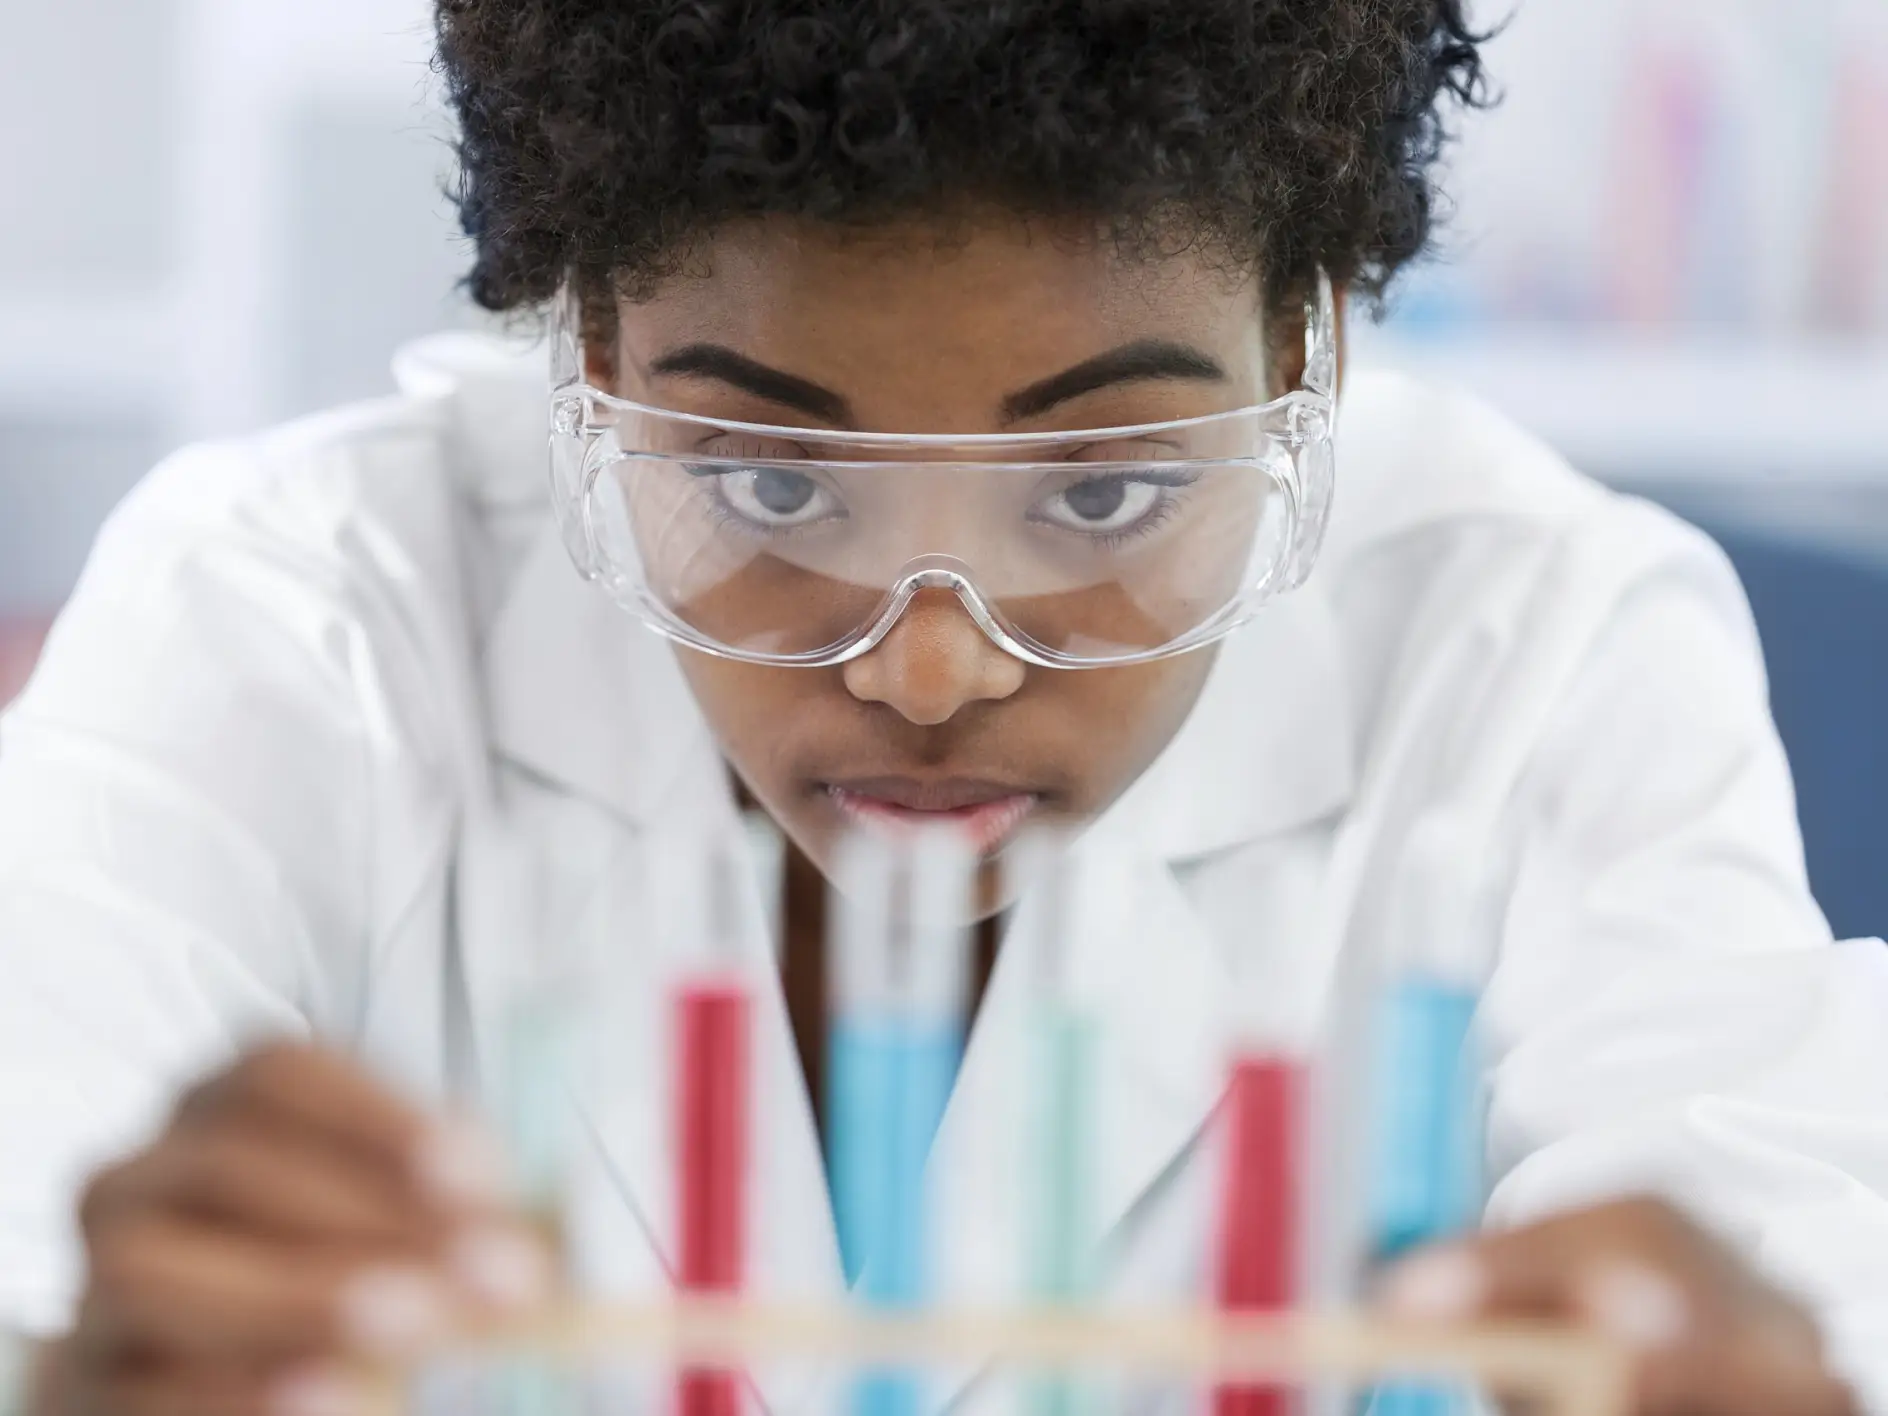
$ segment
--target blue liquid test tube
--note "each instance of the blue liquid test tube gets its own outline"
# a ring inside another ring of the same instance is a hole
[[[1372,1258],[1389,1262],[1415,1247],[1463,1232],[1475,1223],[1481,1200],[1479,1122],[1471,1025],[1478,998],[1471,989],[1421,972],[1399,978],[1385,993],[1379,1017],[1377,1100],[1379,1119],[1371,1209]],[[1460,1395],[1446,1386],[1395,1382],[1376,1389],[1370,1405],[1371,1416],[1451,1416],[1464,1408]]]
[[[842,1256],[858,1300],[871,1307],[898,1310],[919,1307],[929,1298],[932,1286],[925,1165],[961,1061],[967,974],[967,926],[971,913],[975,858],[957,832],[919,832],[894,836],[866,832],[846,842],[839,861],[836,946],[832,951],[833,1019],[829,1056],[830,1174]],[[921,1378],[902,1369],[871,1369],[858,1376],[851,1401],[855,1416],[915,1416],[921,1405]]]

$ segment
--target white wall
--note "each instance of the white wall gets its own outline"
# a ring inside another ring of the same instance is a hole
[[[471,317],[454,287],[466,259],[441,192],[452,165],[429,64],[429,5],[413,0],[0,0],[0,392],[0,616],[55,604],[69,586],[99,518],[158,455],[185,440],[242,431],[338,401],[385,391],[388,353],[407,337]]]

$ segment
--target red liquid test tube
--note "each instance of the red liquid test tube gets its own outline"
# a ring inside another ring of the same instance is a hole
[[[1215,1301],[1226,1312],[1275,1311],[1289,1307],[1296,1299],[1301,1073],[1299,1066],[1275,1057],[1242,1057],[1234,1065],[1226,1101],[1227,1143],[1223,1177]],[[1223,1385],[1214,1389],[1213,1416],[1290,1416],[1296,1404],[1293,1391],[1274,1385]]]
[[[682,987],[675,1002],[677,1040],[676,1075],[678,1243],[677,1282],[685,1293],[724,1296],[738,1294],[744,1279],[749,1157],[749,999],[740,985],[716,982]],[[687,1368],[677,1374],[677,1416],[738,1416],[741,1375],[722,1369]]]

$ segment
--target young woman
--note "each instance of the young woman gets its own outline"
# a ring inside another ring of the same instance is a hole
[[[491,310],[562,312],[548,356],[463,337],[409,352],[398,398],[173,459],[117,514],[0,746],[0,1310],[47,1335],[37,1403],[48,1416],[320,1416],[349,1409],[340,1364],[542,1293],[543,1266],[445,1107],[490,1089],[506,998],[557,948],[604,945],[621,967],[628,1064],[591,1110],[601,1186],[581,1262],[607,1287],[661,1284],[668,1247],[648,864],[665,838],[733,830],[746,800],[791,842],[779,970],[757,917],[744,946],[761,986],[762,1184],[753,1284],[765,1294],[835,1293],[842,1282],[818,1154],[820,881],[843,830],[953,821],[986,858],[984,911],[1005,912],[997,863],[1027,826],[1080,827],[1114,892],[1076,959],[1111,1041],[1096,1188],[1107,1284],[1137,1301],[1180,1301],[1201,1291],[1208,1194],[1201,1157],[1233,1016],[1260,998],[1322,996],[1344,950],[1485,950],[1490,1235],[1418,1258],[1388,1281],[1385,1300],[1430,1317],[1545,1314],[1609,1326],[1640,1347],[1639,1410],[1693,1416],[1839,1416],[1884,1372],[1879,1276],[1888,1272],[1888,1124],[1874,1016],[1877,954],[1833,948],[1809,893],[1755,638],[1730,570],[1701,537],[1585,481],[1489,411],[1413,381],[1339,372],[1343,304],[1376,295],[1428,238],[1443,104],[1479,93],[1478,49],[1455,0],[615,0],[440,0],[441,65],[461,120],[472,293]],[[1020,977],[998,944],[935,1163],[943,1171],[1001,1107]],[[979,1254],[985,1216],[963,1200],[952,1249]],[[777,1413],[810,1399],[784,1379],[755,1398]]]

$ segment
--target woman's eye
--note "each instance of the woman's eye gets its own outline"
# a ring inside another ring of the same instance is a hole
[[[1108,475],[1084,479],[1060,490],[1040,506],[1038,517],[1060,527],[1090,534],[1109,535],[1132,531],[1158,510],[1169,488],[1163,482],[1126,475]]]
[[[844,513],[835,496],[812,477],[780,467],[763,467],[724,473],[715,479],[718,494],[731,511],[742,519],[765,528],[778,529],[805,525]]]

